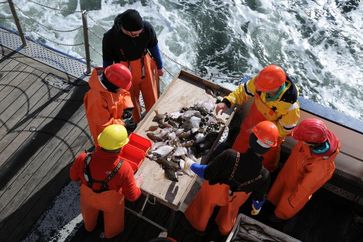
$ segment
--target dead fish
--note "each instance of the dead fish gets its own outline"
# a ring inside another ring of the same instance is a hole
[[[201,119],[202,118],[194,116],[190,118],[190,122],[191,122],[193,128],[198,128],[200,127]]]
[[[147,132],[151,132],[157,130],[159,126],[155,125],[156,126],[151,126],[148,128],[149,129],[145,131]]]
[[[163,140],[162,138],[158,136],[153,133],[146,133],[147,137],[153,141],[156,142],[164,141]]]
[[[168,120],[168,123],[174,128],[178,128],[179,127],[178,123],[172,120]]]
[[[174,113],[170,113],[169,116],[171,119],[176,120],[184,114],[180,112],[172,112]]]
[[[164,120],[165,116],[165,114],[159,114],[157,110],[153,110],[155,111],[155,115],[152,121],[159,123],[160,121]]]
[[[215,98],[217,95],[215,94],[213,89],[206,87],[205,88],[205,92]]]
[[[194,137],[196,143],[200,143],[201,142],[205,139],[205,135],[202,133],[197,133]]]
[[[182,116],[184,120],[191,118],[193,116],[195,116],[201,118],[202,116],[200,112],[196,110],[187,110]]]
[[[170,124],[166,122],[159,121],[158,124],[160,125],[158,125],[161,129],[168,128],[172,128],[174,127]]]
[[[180,128],[181,129],[177,129],[175,132],[177,136],[178,137],[180,137],[178,136],[184,132],[184,129]]]
[[[164,173],[167,179],[172,180],[170,181],[178,182],[178,177],[175,171],[167,169],[164,169]]]
[[[148,151],[154,150],[161,146],[165,145],[165,142],[155,142],[152,146],[152,148]]]
[[[171,132],[170,134],[169,132],[167,136],[169,140],[175,140],[177,136],[176,136],[175,132]]]
[[[206,100],[208,101],[201,101],[194,105],[197,111],[198,110],[204,112],[208,113],[206,114],[213,112],[214,108],[215,108],[215,104],[214,101],[210,100]]]
[[[182,147],[192,147],[194,143],[194,141],[192,140],[190,140],[181,144]]]
[[[184,147],[177,147],[173,154],[173,156],[183,156],[187,154],[188,152],[186,148]]]
[[[164,169],[166,169],[176,171],[180,169],[179,164],[173,161],[166,158],[163,158],[158,160],[162,163],[160,163]]]
[[[274,242],[278,242],[283,241],[278,238],[274,237],[274,236],[269,234],[261,227],[255,224],[241,223],[239,227],[238,236],[238,237],[242,238],[247,241],[260,242],[258,241]]]
[[[177,137],[180,139],[187,139],[192,136],[190,135],[193,134],[189,131],[184,131],[178,135],[178,133],[176,133]]]
[[[160,155],[158,156],[162,158],[170,154],[174,149],[174,147],[168,145],[165,145],[161,146],[156,149],[151,151],[154,154]]]

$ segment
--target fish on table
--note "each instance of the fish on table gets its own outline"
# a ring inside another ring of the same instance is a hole
[[[216,117],[214,113],[214,105],[213,101],[204,101],[189,107],[183,107],[179,110],[168,113],[161,113],[155,110],[155,114],[152,120],[155,123],[146,130],[147,137],[154,142],[154,143],[148,154],[148,158],[160,164],[164,170],[166,178],[173,181],[178,181],[178,177],[184,174],[181,170],[185,157],[197,160],[207,153],[217,137],[219,132],[224,124],[224,121]]]

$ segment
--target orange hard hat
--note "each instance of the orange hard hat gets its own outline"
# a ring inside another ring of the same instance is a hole
[[[130,89],[132,83],[131,81],[132,79],[132,75],[129,69],[125,66],[119,63],[116,63],[109,66],[105,69],[104,73],[109,82],[110,82],[116,86],[123,89],[128,90]]]
[[[268,65],[261,70],[255,80],[255,86],[258,91],[260,91],[265,92],[273,90],[280,87],[281,86],[286,82],[286,74],[284,70],[280,67],[275,65]]]
[[[319,144],[325,142],[328,138],[328,129],[325,123],[321,120],[314,118],[307,118],[302,121],[298,126],[293,129],[292,133],[292,137],[297,140],[302,141],[309,143],[314,143]]]
[[[279,134],[277,126],[272,122],[267,120],[259,123],[252,129],[253,134],[254,133],[258,140],[257,141],[260,145],[266,148],[271,147],[275,147],[277,146]]]

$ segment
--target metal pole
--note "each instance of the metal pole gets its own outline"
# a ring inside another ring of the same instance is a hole
[[[89,45],[88,30],[87,13],[87,12],[85,9],[82,13],[83,32],[84,40],[85,52],[86,58],[86,62],[87,68],[85,72],[85,74],[87,74],[91,73],[91,67],[90,52]]]
[[[18,31],[18,33],[21,39],[23,47],[27,45],[25,36],[23,31],[22,30],[19,19],[16,12],[14,4],[12,0],[8,0],[9,6],[11,10],[16,26]]]

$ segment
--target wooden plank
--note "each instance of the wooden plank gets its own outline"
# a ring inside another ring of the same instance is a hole
[[[44,118],[36,118],[39,117],[47,117],[53,113],[55,114],[59,112],[63,105],[61,104],[67,100],[63,100],[59,103],[55,102],[51,102],[43,107],[36,105],[35,109],[42,108],[37,116],[25,119],[25,123],[6,134],[0,142],[0,146],[3,150],[0,154],[0,160],[2,161],[6,160],[5,164],[2,165],[2,169],[0,171],[0,177],[6,176],[10,178],[19,167],[25,164],[26,160],[24,160],[19,164],[20,159],[16,159],[18,149],[27,148],[23,146],[24,141],[28,139],[30,142],[32,138],[32,130],[36,129],[40,129],[45,126],[49,122],[45,122]],[[59,98],[67,97],[68,93],[61,92],[51,89],[50,92],[52,97]],[[42,144],[34,144],[34,149]],[[0,187],[4,186],[4,182],[3,180]],[[8,159],[12,159],[13,161],[8,161]]]
[[[34,221],[40,216],[49,201],[53,197],[46,192],[43,191],[48,188],[52,191],[54,190],[58,191],[61,187],[69,181],[69,166],[65,166],[70,160],[73,161],[73,155],[89,147],[90,143],[88,142],[83,142],[86,136],[84,134],[84,127],[80,134],[70,145],[74,152],[62,152],[66,149],[56,149],[55,152],[63,155],[54,163],[59,166],[52,168],[36,187],[32,195],[27,198],[19,209],[7,219],[0,231],[10,231],[10,238],[19,238],[19,234],[23,234],[29,230],[32,226]],[[19,218],[23,218],[22,226],[16,226],[19,222]],[[55,179],[59,180],[60,185],[53,183]],[[87,122],[84,122],[85,127]],[[69,149],[69,146],[65,147]],[[68,162],[64,161],[68,160]]]
[[[32,134],[27,130],[32,129],[39,129],[41,126],[44,120],[36,117],[39,116],[48,116],[52,111],[61,109],[62,106],[61,103],[51,102],[43,108],[37,116],[32,117],[23,124],[15,129],[11,131],[5,135],[0,142],[0,161],[4,161],[10,156],[8,155],[15,152],[19,146],[22,142]],[[49,91],[49,95],[48,100],[52,100],[52,98],[56,98],[60,97],[61,98],[67,96],[68,94],[54,88],[50,88]],[[34,108],[35,109],[42,107],[42,104],[47,104],[46,103],[37,103]]]
[[[4,80],[5,82],[5,78],[15,66],[19,64],[17,61],[9,58],[9,59],[2,60],[0,63],[0,82],[1,84]]]
[[[29,159],[24,167],[18,172],[17,177],[12,183],[8,184],[6,194],[6,196],[0,203],[3,208],[0,212],[1,216],[7,217],[10,214],[22,204],[31,194],[36,192],[40,187],[36,189],[48,172],[51,171],[52,178],[57,172],[54,168],[54,164],[56,164],[60,155],[68,151],[72,152],[72,157],[75,156],[70,148],[68,143],[65,143],[65,138],[67,138],[67,142],[72,142],[81,132],[76,129],[72,129],[76,126],[71,122],[77,123],[83,119],[85,119],[84,112],[80,107],[68,122],[54,120],[50,121],[58,125],[63,126],[61,130],[53,135],[51,130],[47,131],[50,134],[43,134],[49,136],[50,140]],[[63,164],[62,168],[70,163],[70,159],[65,161],[59,161]],[[71,130],[73,134],[72,136]],[[66,136],[70,135],[70,137]]]
[[[0,114],[0,119],[6,127],[6,130],[8,130],[14,126],[18,122],[23,118],[24,118],[30,114],[32,109],[34,108],[35,104],[39,103],[43,103],[46,101],[42,101],[41,98],[47,99],[46,91],[46,87],[44,85],[40,86],[38,82],[33,82],[29,87],[24,90],[22,94],[17,98],[16,102],[11,103],[8,107],[4,112]],[[39,76],[42,78],[46,76],[45,72]],[[0,137],[2,133],[0,130]]]
[[[48,110],[51,110],[55,108],[57,103],[60,104],[58,98],[66,97],[67,93],[65,93],[61,96],[57,98],[59,91],[55,89],[50,90],[46,85],[42,85],[35,93],[26,100],[27,105],[24,105],[9,118],[6,123],[6,127],[0,127],[0,137],[3,137],[0,143],[0,152],[18,135],[14,132],[16,131],[18,132],[27,127],[27,126],[37,114],[41,111],[45,112],[46,107],[49,102],[53,102],[53,107],[48,107]],[[28,91],[33,92],[32,85]],[[7,138],[11,141],[5,142]]]
[[[145,158],[144,162],[138,170],[137,175],[142,174],[144,181],[141,188],[144,192],[150,194],[155,197],[161,202],[173,209],[177,210],[190,190],[196,178],[194,175],[190,176],[184,175],[179,177],[179,182],[173,182],[165,178],[163,169],[154,161]],[[178,111],[183,107],[187,107],[192,106],[198,102],[210,100],[214,102],[215,100],[212,96],[208,95],[203,88],[197,87],[195,84],[178,79],[176,79],[170,83],[167,89],[161,96],[152,109],[138,126],[135,132],[145,137],[146,137],[146,130],[152,125],[156,125],[151,121],[155,115],[154,110],[158,110],[159,113],[172,112]]]
[[[4,74],[1,79],[0,87],[0,91],[7,88],[7,86],[6,84],[17,78],[17,76],[21,74],[28,66],[20,63],[18,63],[14,68],[6,71],[5,72],[1,71]]]
[[[28,77],[29,79],[29,74],[33,69],[30,67],[26,67],[22,72],[13,79],[8,82],[8,84],[1,84],[5,87],[0,91],[0,95],[2,98],[0,106],[0,112],[1,112],[6,109],[8,105],[14,101],[21,94],[19,91],[23,89],[21,88],[25,86],[29,86],[29,83],[23,83]],[[17,93],[13,93],[14,91],[19,92]],[[33,82],[34,79],[29,80]],[[16,95],[11,95],[11,94],[15,94]]]
[[[34,74],[30,74],[22,79],[20,77],[15,79],[7,85],[7,89],[6,94],[2,92],[5,90],[0,91],[0,96],[4,97],[0,105],[0,114],[1,120],[5,123],[19,107],[26,104],[27,99],[29,90],[40,89],[41,85],[42,85],[41,81],[36,80],[43,78],[46,74],[38,71],[34,71]]]

